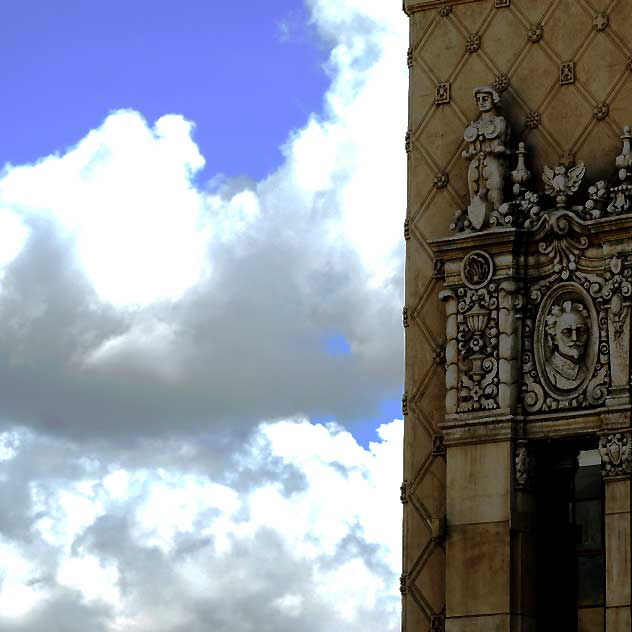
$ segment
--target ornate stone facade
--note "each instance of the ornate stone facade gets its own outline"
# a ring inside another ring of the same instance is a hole
[[[411,21],[406,290],[406,384],[404,546],[403,632],[431,631],[440,620],[446,631],[543,629],[537,604],[533,565],[546,521],[536,515],[550,473],[537,459],[563,462],[555,472],[558,482],[574,476],[572,450],[598,449],[605,483],[604,530],[607,549],[602,624],[595,623],[597,608],[582,613],[581,630],[615,632],[632,629],[631,506],[632,440],[630,410],[630,313],[632,278],[632,76],[628,67],[632,33],[628,0],[453,0],[404,0]],[[446,348],[441,362],[435,362],[437,348]],[[437,525],[444,525],[441,537],[436,537]]]

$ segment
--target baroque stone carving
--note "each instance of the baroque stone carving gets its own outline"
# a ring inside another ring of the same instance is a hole
[[[624,331],[624,324],[629,314],[630,308],[630,304],[629,299],[632,295],[632,271],[629,266],[624,266],[623,260],[616,255],[607,262],[606,282],[603,291],[603,296],[609,303],[609,311],[613,329],[613,335],[615,340],[621,337]]]
[[[431,619],[431,632],[445,632],[445,614],[441,614],[437,615],[433,615]]]
[[[540,126],[541,118],[541,113],[533,111],[528,113],[525,119],[525,124],[527,128],[531,129],[535,129]]]
[[[433,440],[432,455],[436,456],[446,455],[446,448],[443,435],[438,434],[433,436]]]
[[[442,189],[447,187],[449,181],[449,177],[447,173],[443,172],[436,175],[433,181],[433,186],[437,189]]]
[[[472,289],[478,289],[486,285],[492,278],[494,271],[494,265],[490,255],[483,251],[478,250],[470,253],[464,258],[461,268],[462,277],[465,284]]]
[[[470,196],[470,203],[467,209],[467,224],[478,230],[498,211],[504,200],[504,182],[506,167],[506,159],[508,155],[509,129],[505,118],[499,113],[500,98],[495,89],[486,85],[475,89],[474,94],[480,113],[479,118],[469,124],[464,133],[467,146],[463,153],[463,157],[470,162],[468,172],[468,181]]]
[[[510,83],[510,79],[508,75],[504,74],[501,74],[496,76],[492,86],[499,94],[505,92],[509,87]]]
[[[577,391],[585,381],[588,374],[588,370],[584,363],[586,348],[590,338],[591,324],[587,308],[580,302],[575,302],[571,300],[558,300],[547,311],[543,316],[544,340],[541,348],[548,349],[547,355],[543,360],[544,369],[551,385],[561,391]]]
[[[530,292],[529,305],[525,320],[525,347],[523,356],[524,396],[525,408],[531,412],[580,407],[587,405],[600,405],[605,399],[609,382],[608,367],[608,344],[607,317],[605,311],[598,312],[593,299],[583,287],[573,282],[557,282],[542,300],[538,286]],[[537,315],[533,317],[538,306]]]
[[[601,459],[602,473],[604,477],[620,476],[632,474],[632,435],[629,431],[605,435],[600,438],[599,448]]]
[[[472,53],[477,52],[480,48],[481,41],[480,39],[480,35],[476,34],[470,34],[466,40],[466,48],[467,52]]]
[[[446,409],[449,414],[510,410],[521,398],[525,413],[545,413],[558,410],[603,406],[608,401],[625,402],[627,392],[629,329],[632,311],[632,257],[627,255],[624,260],[613,251],[604,263],[593,249],[591,237],[598,229],[593,220],[624,213],[632,213],[632,134],[629,126],[623,130],[621,154],[615,160],[620,182],[614,185],[602,180],[589,187],[583,205],[573,205],[586,175],[586,166],[568,154],[556,166],[543,168],[544,195],[530,190],[531,173],[527,167],[527,148],[523,141],[510,153],[508,124],[498,111],[499,96],[493,88],[486,87],[475,90],[480,116],[465,129],[463,158],[469,161],[468,180],[471,201],[466,211],[458,211],[451,229],[463,232],[481,232],[504,226],[522,229],[529,256],[538,273],[528,281],[527,290],[501,289],[517,282],[496,280],[495,259],[481,249],[465,253],[461,263],[461,286],[441,295],[446,304],[447,334],[446,359]],[[506,156],[514,155],[515,168],[510,172]]]
[[[400,500],[402,504],[406,504],[408,502],[407,493],[407,482],[405,479],[400,486]]]
[[[528,487],[532,485],[535,472],[535,460],[527,442],[528,441],[518,441],[515,450],[515,481],[516,487]]]
[[[594,17],[593,22],[593,28],[597,31],[604,31],[608,27],[609,23],[609,16],[605,13],[599,13]]]
[[[593,109],[593,116],[596,120],[601,121],[606,119],[609,114],[609,105],[606,103],[601,103],[596,105]]]
[[[435,258],[433,262],[433,276],[436,278],[444,278],[445,272],[445,262],[440,258]]]
[[[451,98],[450,85],[450,81],[446,82],[442,82],[437,85],[435,93],[435,104],[439,105],[444,104],[450,103]]]
[[[436,346],[433,352],[433,356],[432,360],[434,365],[438,366],[445,370],[446,365],[445,352],[445,340]]]
[[[568,202],[569,196],[577,191],[584,176],[586,170],[583,161],[576,164],[560,164],[553,168],[545,166],[543,172],[543,179],[545,183],[545,194],[555,197],[557,208],[565,208]]]
[[[465,288],[458,289],[458,332],[457,336],[459,356],[458,412],[489,410],[498,408],[498,305],[497,286],[491,283],[486,287],[476,290]]]
[[[573,61],[563,62],[560,68],[560,85],[567,85],[575,83],[575,62]]]
[[[399,589],[402,596],[405,596],[407,593],[407,574],[405,573],[401,573],[400,578]]]
[[[544,30],[542,24],[538,23],[531,26],[528,31],[528,40],[533,43],[539,42],[543,38]]]

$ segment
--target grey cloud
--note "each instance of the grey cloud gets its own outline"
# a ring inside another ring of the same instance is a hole
[[[109,504],[104,515],[99,516],[76,536],[71,547],[72,555],[95,554],[103,563],[114,563],[120,572],[119,588],[124,599],[134,613],[178,612],[175,623],[165,616],[164,624],[152,628],[152,632],[225,632],[253,630],[271,632],[394,632],[397,624],[389,609],[397,600],[395,571],[386,567],[377,546],[366,541],[359,525],[352,525],[332,554],[323,554],[314,562],[299,557],[277,532],[270,528],[260,528],[251,536],[228,535],[233,545],[229,554],[216,553],[213,537],[199,535],[202,529],[216,514],[216,510],[200,513],[192,531],[179,533],[170,552],[139,542],[133,533],[135,512],[145,498],[145,490],[138,494]],[[0,622],[1,632],[47,632],[58,629],[62,632],[110,632],[115,612],[100,603],[85,603],[78,592],[55,584],[55,573],[63,554],[61,550],[43,541],[33,525],[36,518],[30,492],[33,483],[52,493],[77,481],[102,477],[116,462],[106,458],[101,463],[94,454],[86,454],[71,442],[29,434],[25,438],[15,457],[0,463],[1,492],[5,499],[13,486],[14,492],[9,498],[22,498],[22,505],[11,529],[0,523],[0,535],[21,544],[38,567],[29,583],[47,588],[52,596],[18,622]],[[384,578],[394,589],[366,607],[353,621],[346,621],[321,599],[314,569],[332,570],[353,559],[360,559],[378,577]],[[189,561],[214,582],[212,594],[190,591],[178,570]],[[274,603],[287,593],[301,595],[304,600],[299,613],[283,612]],[[273,455],[264,449],[258,460],[262,482],[268,475],[265,471],[281,471]],[[138,467],[154,468],[159,459],[151,448],[136,454]],[[256,476],[256,466],[249,461],[249,449],[246,445],[242,450],[245,458],[237,462],[234,468],[250,470]],[[236,475],[235,481],[245,486],[232,486],[243,494],[251,485]]]
[[[299,414],[336,416],[341,420],[375,412],[381,399],[400,388],[402,337],[398,326],[401,278],[393,279],[392,287],[370,290],[365,270],[352,250],[327,238],[320,214],[334,211],[291,208],[273,198],[283,175],[263,184],[264,215],[236,245],[211,244],[209,256],[214,273],[206,283],[193,288],[179,303],[154,305],[140,312],[116,310],[98,300],[79,268],[71,245],[47,223],[35,223],[29,245],[7,271],[0,300],[0,417],[6,420],[34,426],[42,431],[78,438],[97,436],[126,442],[135,436],[214,429],[220,447],[222,430],[239,441],[257,420]],[[172,353],[154,356],[150,350],[123,354],[97,365],[85,365],[82,360],[104,342],[127,331],[138,318],[156,318],[176,327]],[[323,348],[323,337],[334,331],[343,333],[357,351],[351,355],[329,356]],[[177,366],[177,378],[166,378],[156,365],[162,363]],[[370,354],[361,350],[371,346]]]

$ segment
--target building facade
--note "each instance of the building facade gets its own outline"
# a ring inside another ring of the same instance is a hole
[[[408,156],[408,205],[404,233],[407,248],[404,322],[406,341],[404,476],[400,497],[404,503],[402,596],[404,632],[533,632],[631,632],[632,565],[630,312],[632,300],[632,32],[632,1],[626,0],[404,0],[410,23],[408,129],[404,145]]]

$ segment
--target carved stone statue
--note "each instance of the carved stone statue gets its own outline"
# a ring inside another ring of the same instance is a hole
[[[474,94],[480,113],[479,118],[469,124],[464,133],[464,139],[468,145],[461,155],[470,162],[468,173],[468,182],[471,201],[468,207],[468,217],[473,227],[479,231],[492,211],[497,211],[504,201],[503,189],[506,167],[506,159],[508,155],[509,129],[505,118],[499,114],[500,98],[498,94],[492,87],[483,86],[475,89]]]
[[[566,301],[559,305],[554,305],[546,318],[546,330],[549,341],[551,353],[546,363],[546,373],[553,386],[563,391],[576,390],[587,377],[587,370],[583,361],[590,332],[590,320],[585,307],[580,303]]]

